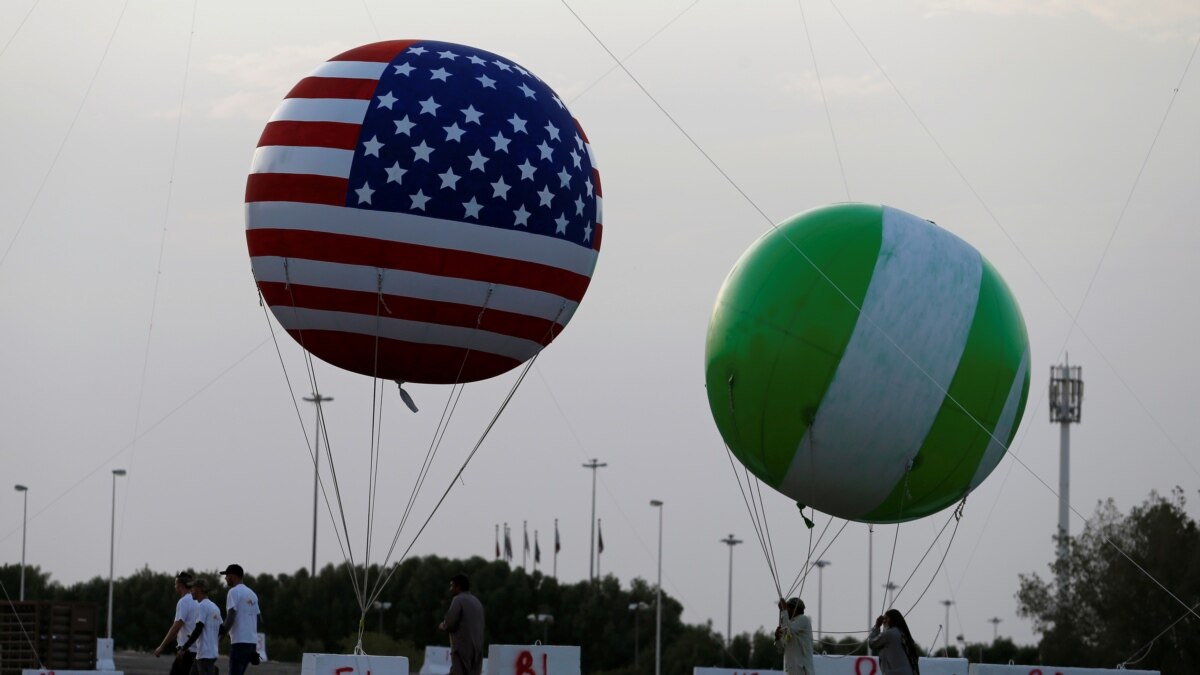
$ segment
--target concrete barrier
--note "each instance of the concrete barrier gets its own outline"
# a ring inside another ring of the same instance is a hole
[[[93,670],[66,670],[44,669],[24,669],[20,672],[24,675],[96,675],[97,671]],[[105,675],[123,675],[122,671],[106,671]]]
[[[442,646],[425,646],[424,661],[418,675],[448,675],[451,667],[450,648]]]
[[[785,675],[783,670],[775,670],[733,669],[717,668],[707,668],[695,667],[693,670],[693,675]]]
[[[817,655],[813,660],[818,675],[881,675],[876,656],[839,656]],[[921,675],[969,675],[967,659],[951,658],[938,658],[920,657],[919,662]]]
[[[1122,675],[1160,675],[1159,671],[1143,670],[1128,670],[1085,668],[1047,666],[984,664],[972,664],[968,675],[1110,675],[1118,673]]]
[[[407,657],[389,656],[345,655],[305,653],[302,658],[301,675],[410,675]]]
[[[113,643],[113,639],[109,638],[97,638],[96,659],[96,670],[101,671],[115,671],[116,669],[113,657],[114,652]]]
[[[489,645],[488,657],[485,661],[486,667],[484,671],[487,675],[580,675],[580,646],[525,645]]]

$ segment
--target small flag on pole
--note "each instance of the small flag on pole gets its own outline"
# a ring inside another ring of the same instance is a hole
[[[504,547],[504,559],[507,561],[511,561],[512,557],[512,547],[509,528],[505,524]]]
[[[601,520],[597,519],[598,548],[598,553],[602,554],[604,551],[604,545],[601,526],[600,525],[600,521]]]
[[[540,546],[538,542],[538,532],[539,531],[535,530],[534,545],[534,559],[535,565],[540,564]]]
[[[557,519],[555,519],[555,547],[554,551],[557,555],[561,550],[561,545],[559,536]]]
[[[498,560],[501,555],[500,543],[499,538],[499,527],[498,523],[495,527],[495,556]]]

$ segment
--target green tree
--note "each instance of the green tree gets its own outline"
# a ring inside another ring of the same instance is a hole
[[[1043,636],[1040,643],[1041,662],[1064,666],[1113,667],[1134,659],[1138,668],[1157,669],[1166,675],[1200,672],[1200,641],[1195,638],[1200,621],[1185,608],[1200,605],[1200,531],[1185,510],[1184,492],[1176,487],[1169,498],[1154,494],[1124,516],[1111,500],[1100,503],[1080,534],[1068,538],[1067,556],[1051,565],[1052,577],[1045,581],[1038,574],[1020,575],[1018,614],[1034,619],[1035,630]]]
[[[24,569],[25,585],[25,601],[32,601],[52,599],[53,593],[61,588],[51,582],[50,574],[42,571],[40,567],[35,565],[26,565]],[[6,600],[0,593],[0,599],[6,602],[10,599],[15,602],[19,597],[21,573],[21,564],[0,564],[0,583],[7,594]]]

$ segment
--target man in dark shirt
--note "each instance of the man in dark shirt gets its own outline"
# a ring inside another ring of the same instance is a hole
[[[448,612],[438,628],[449,633],[451,644],[451,666],[450,675],[481,675],[483,658],[484,612],[481,602],[470,591],[470,583],[466,574],[458,574],[453,577],[450,583],[450,592],[453,597]]]

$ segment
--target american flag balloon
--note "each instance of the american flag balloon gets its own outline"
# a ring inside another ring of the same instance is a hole
[[[602,214],[599,176],[586,135],[556,93],[532,73],[504,57],[464,45],[420,40],[378,42],[353,49],[324,62],[290,91],[265,127],[255,152],[246,188],[246,229],[253,274],[263,297],[282,326],[307,351],[329,363],[362,374],[406,382],[447,383],[475,381],[501,374],[534,356],[566,327],[589,285],[600,247]]]

